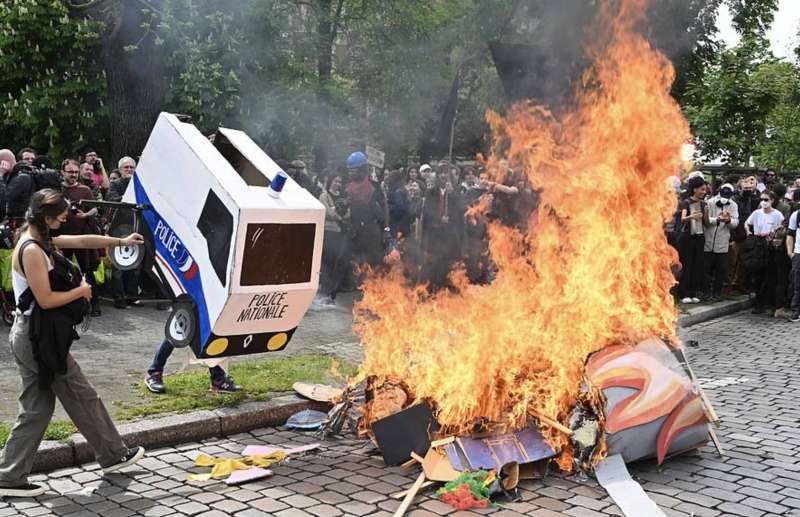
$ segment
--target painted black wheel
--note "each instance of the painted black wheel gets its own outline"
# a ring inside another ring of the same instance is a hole
[[[165,335],[167,340],[176,348],[183,348],[191,345],[198,331],[198,319],[196,314],[196,310],[193,303],[186,301],[178,301],[173,304],[173,309],[167,320],[165,327]]]

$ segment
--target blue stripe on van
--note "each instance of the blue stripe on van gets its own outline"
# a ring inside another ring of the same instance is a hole
[[[211,333],[211,326],[198,263],[184,246],[180,238],[153,207],[142,212],[152,234],[158,255],[166,262],[184,289],[192,298],[197,305],[200,332],[199,341],[201,352],[205,350],[206,344]],[[134,190],[137,203],[152,206],[148,196],[138,176],[134,175]],[[188,271],[182,271],[182,267]]]

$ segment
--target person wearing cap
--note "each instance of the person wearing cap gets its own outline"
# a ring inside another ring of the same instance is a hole
[[[370,178],[367,157],[363,152],[358,151],[351,154],[346,160],[346,164],[350,178],[350,182],[346,188],[347,195],[350,202],[350,216],[352,236],[352,255],[359,264],[366,263],[373,266],[381,264],[383,260],[382,233],[389,233],[388,223],[389,219],[387,203],[381,186]]]
[[[297,183],[315,197],[318,198],[321,192],[317,187],[306,171],[306,164],[300,160],[295,160],[290,163],[290,167],[286,171],[289,176]]]
[[[420,166],[419,170],[419,174],[422,180],[425,184],[425,188],[422,190],[426,190],[430,188],[435,188],[436,184],[436,176],[435,172],[430,165],[426,163]]]
[[[710,199],[704,220],[704,235],[705,241],[704,248],[706,271],[705,289],[707,297],[712,301],[716,301],[721,298],[724,281],[727,275],[728,254],[730,245],[731,230],[739,225],[738,207],[732,199],[735,192],[733,185],[726,183],[721,186],[718,194]]]

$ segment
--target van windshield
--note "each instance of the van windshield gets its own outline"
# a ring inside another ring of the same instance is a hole
[[[245,247],[243,253],[240,286],[278,285],[310,282],[313,256],[316,224],[310,223],[289,223],[285,224],[267,223],[247,224]]]

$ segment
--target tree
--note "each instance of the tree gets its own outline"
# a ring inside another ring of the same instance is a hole
[[[73,0],[70,6],[72,16],[77,19],[96,20],[102,23],[106,29],[100,32],[103,64],[108,88],[110,152],[113,160],[125,155],[138,156],[141,152],[159,113],[164,108],[165,96],[164,67],[162,54],[156,47],[156,33],[157,13],[161,10],[164,0],[149,0],[146,4],[135,1],[113,0],[91,0],[83,3]]]
[[[0,76],[0,89],[5,95],[0,101],[0,141],[9,146],[31,145],[41,153],[47,152],[55,158],[73,154],[83,144],[102,145],[107,127],[106,80],[99,62],[98,32],[103,28],[96,22],[71,19],[64,3],[57,0],[15,0],[0,2],[0,67],[4,72]]]
[[[692,126],[701,154],[707,159],[721,158],[728,163],[747,166],[766,130],[766,119],[778,101],[778,93],[767,85],[754,81],[761,66],[775,62],[766,40],[746,33],[737,47],[723,51],[707,70],[702,79],[689,85],[684,111]]]
[[[773,107],[766,117],[764,135],[759,139],[754,152],[755,163],[759,166],[775,168],[779,170],[800,170],[800,69],[796,64],[787,62],[766,63],[760,67],[753,76],[754,88],[771,91],[777,96]]]

